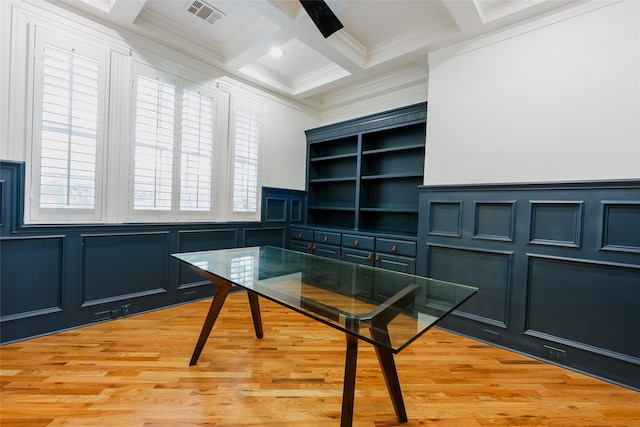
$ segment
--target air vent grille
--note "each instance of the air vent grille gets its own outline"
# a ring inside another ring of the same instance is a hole
[[[209,23],[212,24],[222,19],[225,15],[223,12],[208,4],[202,1],[196,0],[193,3],[188,5],[187,11],[192,14]]]

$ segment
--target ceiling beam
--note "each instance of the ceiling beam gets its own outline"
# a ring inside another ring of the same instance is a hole
[[[457,0],[455,1],[443,1],[442,3],[446,8],[451,16],[452,16],[461,32],[473,31],[481,27],[483,23],[481,12],[478,8],[475,0]]]
[[[133,24],[136,19],[147,2],[147,0],[112,0],[112,5],[109,14],[112,19],[118,24],[125,25]]]

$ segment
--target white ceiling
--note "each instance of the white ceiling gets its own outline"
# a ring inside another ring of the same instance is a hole
[[[430,52],[491,31],[553,12],[580,3],[575,0],[327,0],[327,3],[345,27],[325,40],[297,0],[52,0],[56,3],[117,27],[121,27],[211,63],[233,76],[238,77],[305,104],[320,107],[332,97],[341,97],[360,86],[371,86],[393,90],[393,84],[410,84],[407,79],[425,82],[428,77],[427,56]],[[214,7],[224,14],[223,18],[212,24],[187,11],[194,1],[198,1]],[[269,51],[273,46],[285,50],[285,55],[279,58],[270,57]],[[395,79],[393,75],[403,75],[402,79]]]

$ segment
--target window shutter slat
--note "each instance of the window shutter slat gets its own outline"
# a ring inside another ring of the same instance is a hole
[[[136,123],[134,147],[134,192],[133,201],[134,209],[170,210],[172,206],[172,190],[175,107],[175,86],[138,74],[137,83],[136,114]]]
[[[244,109],[237,108],[235,113],[236,117],[234,165],[233,212],[256,212],[257,208],[257,195],[259,150],[261,131],[261,117],[259,113]]]
[[[180,207],[181,211],[198,211],[205,212],[211,210],[212,202],[213,174],[213,152],[215,121],[215,103],[214,99],[186,89],[183,93],[181,152]]]
[[[94,209],[96,193],[97,141],[99,85],[99,62],[95,59],[80,55],[72,50],[45,44],[43,62],[43,82],[42,129],[40,145],[40,208],[51,208]]]

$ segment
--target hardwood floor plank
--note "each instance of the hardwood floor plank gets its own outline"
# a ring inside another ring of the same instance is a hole
[[[339,426],[346,344],[344,334],[265,300],[260,301],[265,338],[256,339],[246,294],[230,294],[196,366],[187,366],[211,301],[202,301],[47,336],[0,347],[1,426],[129,426],[133,427],[166,426],[288,426],[321,427]],[[359,343],[353,427],[437,426],[640,426],[640,393],[437,329],[427,333],[395,357],[409,422],[398,424],[372,345]]]

